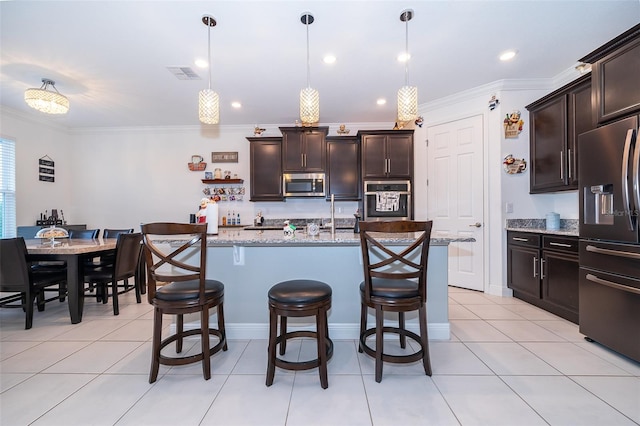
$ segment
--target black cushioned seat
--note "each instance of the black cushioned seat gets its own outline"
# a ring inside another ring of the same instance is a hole
[[[268,293],[270,315],[269,328],[268,363],[266,386],[272,386],[275,373],[275,367],[296,371],[319,367],[319,373],[322,388],[326,389],[328,385],[327,364],[333,353],[333,344],[328,335],[327,311],[331,308],[332,289],[328,284],[319,281],[303,279],[296,279],[275,284]],[[307,361],[286,361],[277,357],[276,352],[276,346],[280,345],[279,355],[284,355],[286,350],[286,340],[299,337],[308,337],[315,338],[317,342],[317,358]],[[305,317],[314,316],[316,320],[316,331],[309,331],[303,330],[287,333],[287,317]],[[277,326],[278,318],[280,318],[280,336],[277,335]]]
[[[173,301],[185,301],[191,299],[196,299],[199,297],[200,283],[198,280],[190,280],[192,281],[178,282],[174,282],[157,288],[156,293],[156,298],[160,300]],[[210,279],[205,279],[205,297],[214,297],[219,294],[224,293],[224,286],[222,282]]]

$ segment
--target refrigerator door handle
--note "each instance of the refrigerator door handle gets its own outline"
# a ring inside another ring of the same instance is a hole
[[[629,160],[634,130],[635,129],[629,129],[626,136],[623,154],[621,172],[622,193],[624,213],[628,220],[627,226],[630,231],[634,231],[634,223],[632,213],[631,203],[629,191],[628,177],[629,173]]]
[[[640,260],[640,253],[631,252],[615,250],[607,249],[598,247],[591,245],[586,245],[586,251],[595,253],[600,254],[628,258],[638,260]]]
[[[633,287],[624,285],[600,278],[592,274],[586,274],[586,279],[593,282],[613,288],[619,290],[636,294],[640,295],[640,289]]]
[[[640,146],[638,146],[638,137],[640,134],[640,128],[638,128],[636,132],[636,142],[633,159],[633,191],[635,206],[633,213],[637,219],[640,212]]]

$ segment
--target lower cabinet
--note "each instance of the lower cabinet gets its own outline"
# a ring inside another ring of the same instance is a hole
[[[513,290],[514,296],[575,323],[578,323],[578,285],[579,279],[578,238],[553,235],[508,231],[507,236],[508,241],[507,248],[508,287]]]

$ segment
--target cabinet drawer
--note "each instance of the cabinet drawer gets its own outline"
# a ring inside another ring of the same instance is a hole
[[[578,253],[579,246],[577,237],[568,237],[552,236],[544,235],[542,242],[544,250],[551,250],[567,252],[574,253]]]
[[[540,246],[540,235],[531,233],[521,232],[517,232],[509,231],[507,234],[507,243],[512,245],[516,245],[532,247],[537,248]]]

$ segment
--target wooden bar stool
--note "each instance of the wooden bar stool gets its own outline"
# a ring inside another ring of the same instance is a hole
[[[327,363],[333,353],[333,343],[328,335],[327,312],[331,306],[332,288],[325,283],[313,280],[297,279],[277,283],[268,292],[270,317],[269,324],[268,363],[266,385],[270,387],[273,383],[276,366],[288,370],[299,371],[318,367],[322,389],[328,388]],[[284,355],[286,350],[286,340],[299,337],[309,337],[317,339],[317,358],[309,361],[295,362],[287,361],[277,357],[276,352],[276,346],[280,345],[279,355]],[[307,316],[316,316],[316,331],[301,330],[287,333],[287,317],[304,317]],[[280,317],[280,336],[277,335],[277,327],[278,317]]]

